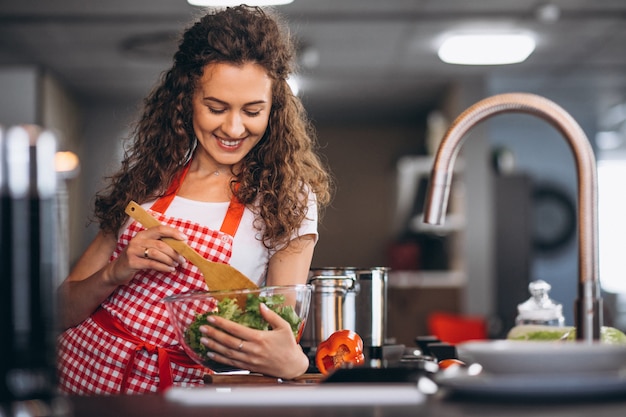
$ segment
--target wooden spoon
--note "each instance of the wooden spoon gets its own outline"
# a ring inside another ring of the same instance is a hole
[[[184,242],[176,239],[164,237],[160,239],[175,250],[198,268],[204,277],[210,291],[219,290],[252,289],[259,287],[239,271],[230,265],[209,261]],[[162,225],[159,221],[148,213],[145,209],[132,200],[126,207],[125,212],[131,217],[147,228]]]

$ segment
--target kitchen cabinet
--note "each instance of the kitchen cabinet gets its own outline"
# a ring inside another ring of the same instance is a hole
[[[495,283],[494,288],[495,314],[492,318],[492,323],[497,325],[492,331],[494,337],[503,338],[514,325],[517,314],[517,304],[524,302],[530,296],[528,288],[530,277],[532,229],[532,180],[525,174],[510,174],[508,175],[498,175],[493,177],[494,203],[494,273]]]

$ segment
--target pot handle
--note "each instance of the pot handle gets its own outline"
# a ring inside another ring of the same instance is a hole
[[[347,291],[354,290],[357,288],[356,278],[350,276],[336,275],[316,275],[309,278],[308,283],[315,286],[314,281],[321,280],[349,280],[350,282],[349,286],[343,288]]]

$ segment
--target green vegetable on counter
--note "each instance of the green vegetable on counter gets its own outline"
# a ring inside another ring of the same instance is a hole
[[[519,325],[511,329],[506,338],[510,340],[535,341],[553,341],[557,340],[570,341],[576,340],[576,328],[571,326],[558,327],[533,325]],[[600,333],[600,341],[609,344],[626,344],[626,335],[621,331],[615,328],[602,325]]]
[[[186,344],[193,350],[203,358],[209,350],[207,347],[200,343],[200,339],[204,335],[199,331],[199,327],[203,325],[211,325],[207,319],[210,315],[216,315],[253,329],[262,330],[269,330],[270,326],[261,315],[259,307],[262,302],[269,308],[280,316],[290,324],[294,337],[297,337],[300,325],[302,320],[295,312],[292,306],[284,305],[285,299],[284,295],[280,294],[268,296],[258,296],[248,293],[245,308],[241,309],[237,303],[236,299],[226,298],[222,299],[217,305],[216,310],[197,314],[194,320],[187,329],[184,336]]]

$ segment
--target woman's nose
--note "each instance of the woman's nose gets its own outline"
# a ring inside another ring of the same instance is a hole
[[[232,138],[239,138],[243,136],[245,132],[245,127],[242,119],[238,112],[230,112],[225,119],[222,128],[225,134]]]

